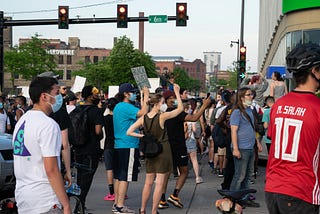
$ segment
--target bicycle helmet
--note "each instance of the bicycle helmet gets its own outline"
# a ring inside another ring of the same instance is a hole
[[[304,72],[316,65],[320,65],[320,46],[316,44],[309,43],[307,44],[299,45],[294,48],[286,57],[287,69],[291,74],[291,72],[295,73]]]

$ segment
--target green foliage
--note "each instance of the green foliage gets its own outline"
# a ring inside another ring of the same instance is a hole
[[[184,88],[190,91],[199,92],[201,85],[200,81],[189,77],[185,70],[181,68],[174,68],[173,73],[175,77],[175,83],[176,83],[181,87],[179,88]]]
[[[128,82],[135,84],[135,81],[130,68],[144,66],[148,77],[157,77],[155,70],[155,66],[151,58],[147,53],[143,53],[135,48],[134,50],[133,42],[125,36],[118,39],[111,52],[109,57],[104,61],[93,64],[91,63],[85,64],[84,68],[78,71],[73,72],[74,75],[79,75],[87,78],[87,82],[96,86],[106,91],[109,85],[120,85],[121,83]]]
[[[39,35],[35,34],[30,41],[22,44],[18,47],[16,46],[4,54],[5,64],[5,71],[10,72],[12,76],[11,80],[14,85],[13,78],[14,74],[22,75],[24,79],[29,80],[33,79],[35,77],[39,74],[48,71],[54,71],[57,66],[54,60],[54,56],[51,55],[46,52],[45,48],[48,43],[48,40],[39,39]]]

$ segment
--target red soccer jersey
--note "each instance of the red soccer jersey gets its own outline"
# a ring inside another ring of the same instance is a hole
[[[289,195],[303,200],[309,203],[320,205],[320,193],[319,184],[320,172],[319,168],[320,134],[320,99],[311,93],[301,92],[291,92],[279,99],[272,107],[270,115],[270,122],[268,130],[268,137],[271,137],[271,145],[266,174],[266,182],[265,191]]]

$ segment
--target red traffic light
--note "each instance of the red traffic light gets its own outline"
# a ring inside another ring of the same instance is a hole
[[[126,12],[126,8],[122,6],[120,7],[118,8],[120,9],[118,9],[120,13],[125,13]]]
[[[122,5],[117,5],[117,28],[127,28],[128,26],[128,5],[120,4]]]
[[[178,11],[181,12],[185,11],[185,6],[183,5],[179,5],[178,7]]]
[[[176,3],[176,26],[187,26],[187,18],[188,20],[187,11],[187,3]]]
[[[69,25],[69,7],[67,6],[59,6],[58,9],[58,29],[68,29]]]
[[[240,48],[240,53],[245,53],[246,52],[246,48],[247,47],[243,46],[241,47]]]

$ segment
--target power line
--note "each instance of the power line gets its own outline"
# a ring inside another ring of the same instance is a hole
[[[69,10],[81,9],[84,8],[95,7],[104,5],[108,5],[112,4],[128,2],[134,0],[116,0],[112,1],[100,3],[88,5],[79,6],[75,7],[69,7]],[[57,9],[44,9],[46,10],[42,10],[26,11],[22,11],[8,12],[4,12],[4,14],[11,14],[9,15],[22,14],[38,13],[55,12],[57,11]]]

